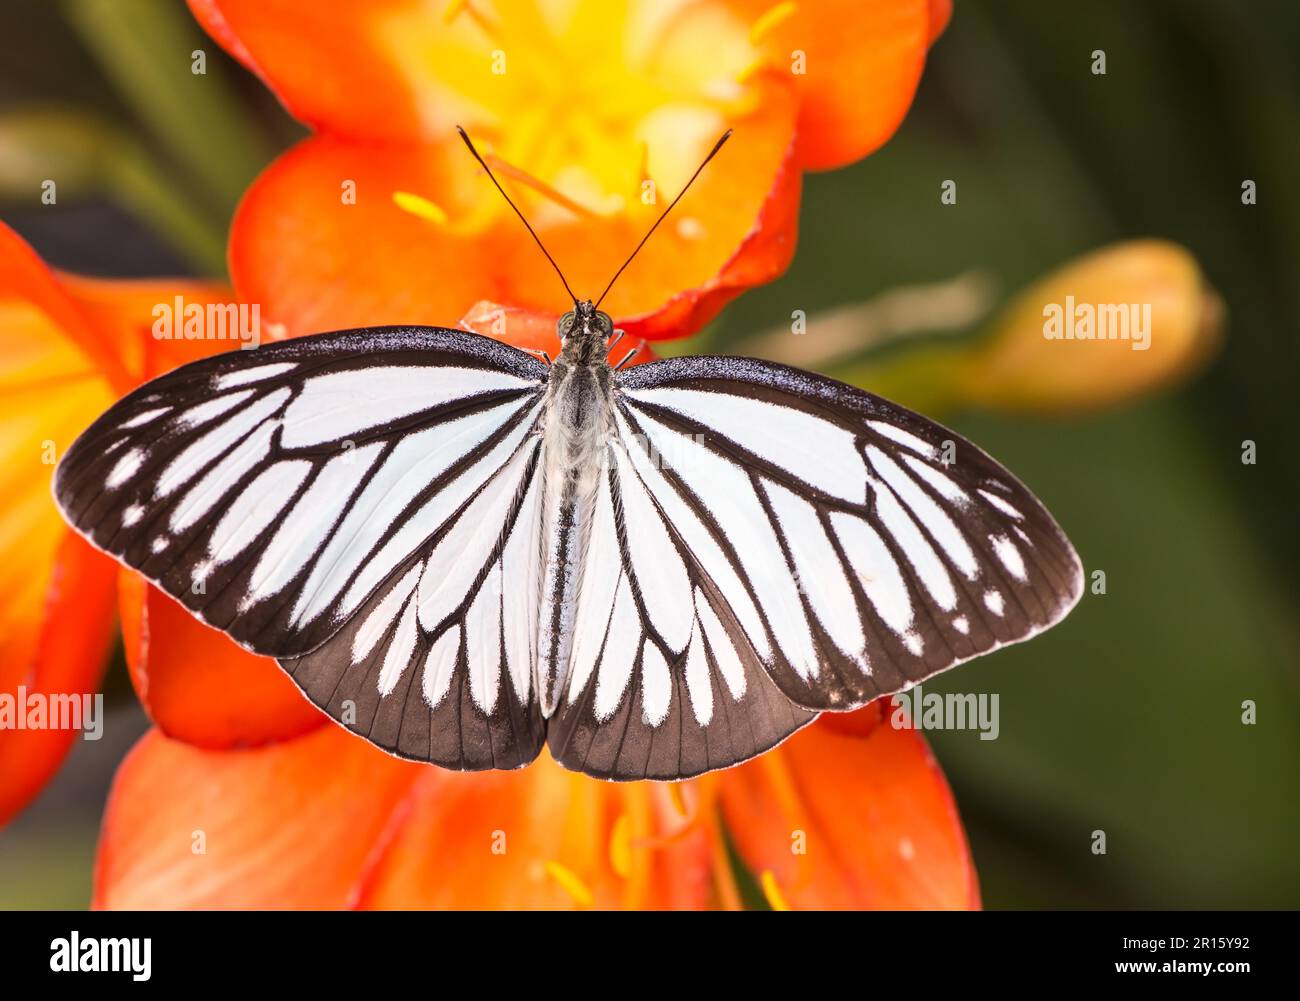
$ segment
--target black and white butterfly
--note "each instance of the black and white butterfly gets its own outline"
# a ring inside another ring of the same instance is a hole
[[[611,369],[605,346],[617,336],[610,318],[588,300],[561,319],[562,354],[552,363],[473,333],[430,327],[374,328],[313,336],[201,360],[146,384],[112,407],[75,442],[56,471],[55,498],[73,527],[250,650],[276,658],[312,701],[349,729],[392,753],[457,769],[516,768],[534,760],[543,744],[567,768],[613,779],[677,779],[737,763],[774,746],[823,711],[848,711],[1000,646],[1028,638],[1062,618],[1081,594],[1081,567],[1072,546],[1042,504],[1007,471],[965,439],[916,414],[849,385],[785,366],[741,358],[687,357]]]

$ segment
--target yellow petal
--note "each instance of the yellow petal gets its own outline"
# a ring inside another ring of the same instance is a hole
[[[958,404],[1005,411],[1062,414],[1097,409],[1146,395],[1188,377],[1209,358],[1221,339],[1224,317],[1222,302],[1207,283],[1193,255],[1177,245],[1159,240],[1139,240],[1108,246],[1070,262],[1017,295],[993,322],[988,339],[969,353],[956,380]]]

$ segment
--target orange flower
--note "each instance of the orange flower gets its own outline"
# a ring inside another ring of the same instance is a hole
[[[119,771],[109,801],[99,847],[93,902],[98,908],[689,908],[741,906],[725,837],[759,878],[772,907],[964,908],[978,906],[978,893],[965,839],[947,786],[919,734],[877,724],[881,714],[869,707],[847,719],[819,720],[767,755],[733,769],[679,784],[606,783],[560,769],[547,755],[520,772],[454,773],[394,758],[334,726],[258,750],[217,752],[196,749],[153,732],[141,740]]]
[[[156,303],[173,303],[176,295],[201,304],[225,298],[224,290],[209,284],[184,281],[101,281],[52,272],[12,230],[0,224],[0,390],[5,402],[0,417],[5,453],[0,469],[0,493],[6,500],[0,519],[0,562],[10,569],[0,599],[0,696],[18,697],[90,694],[98,687],[111,637],[116,565],[66,528],[49,497],[54,464],[78,433],[117,397],[144,379],[213,349],[212,342],[156,339],[151,336]],[[66,728],[0,730],[0,824],[20,810],[55,772],[77,732]]]
[[[554,0],[451,0],[440,6],[414,0],[190,0],[191,9],[213,37],[266,83],[315,134],[275,162],[248,191],[231,229],[230,262],[237,291],[294,334],[384,323],[445,323],[482,298],[552,314],[565,303],[549,267],[459,142],[452,127],[459,122],[487,147],[497,170],[581,295],[595,295],[725,128],[736,134],[608,300],[608,310],[634,338],[677,336],[695,331],[741,290],[780,275],[794,250],[801,172],[842,166],[875,150],[898,128],[915,91],[928,45],[947,22],[950,0],[715,0],[558,3]]]

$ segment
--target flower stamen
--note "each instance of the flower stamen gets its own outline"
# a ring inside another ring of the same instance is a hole
[[[749,39],[751,44],[757,46],[778,26],[787,20],[797,12],[798,6],[793,0],[784,0],[770,8],[757,18],[750,30]]]
[[[626,813],[622,813],[616,820],[610,838],[609,851],[610,863],[615,872],[623,879],[627,879],[631,871],[631,859],[632,843],[630,819]]]
[[[563,889],[567,892],[579,909],[590,909],[594,904],[594,895],[580,877],[569,868],[554,860],[548,860],[543,863],[545,872]]]
[[[686,802],[682,783],[667,783],[668,796],[680,818],[687,820],[691,819],[693,812]]]
[[[787,911],[791,910],[790,906],[783,893],[772,871],[764,869],[760,875],[760,884],[765,897],[773,911]]]
[[[549,200],[583,218],[592,219],[598,218],[597,213],[589,208],[580,204],[534,176],[493,154],[485,154],[484,158],[488,161],[491,167],[503,176],[509,177],[527,186]]]
[[[442,17],[444,25],[450,25],[464,12],[491,40],[496,41],[500,35],[500,25],[489,18],[476,8],[467,0],[451,0],[444,12]]]
[[[448,222],[447,213],[437,204],[421,196],[405,191],[394,191],[391,196],[395,205],[403,211],[439,226],[445,226]]]

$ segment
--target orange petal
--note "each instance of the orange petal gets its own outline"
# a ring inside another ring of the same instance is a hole
[[[664,787],[647,784],[616,786],[564,772],[545,757],[523,771],[457,774],[391,757],[333,725],[296,739],[254,750],[217,752],[198,749],[151,731],[128,756],[116,777],[103,824],[93,904],[101,908],[566,907],[581,906],[701,907],[709,901],[708,845],[702,832],[691,830],[661,843],[653,837],[681,826]]]
[[[100,340],[111,345],[124,362],[131,376],[131,384],[117,388],[123,393],[137,382],[160,375],[178,366],[213,354],[236,349],[241,346],[237,330],[204,327],[205,338],[161,337],[154,333],[161,306],[175,313],[179,297],[182,307],[194,304],[202,306],[233,304],[233,293],[227,285],[181,278],[124,280],[91,278],[59,272],[59,283],[75,300],[81,313],[97,331]]]
[[[186,608],[132,571],[122,570],[119,585],[123,640],[133,683],[149,715],[167,736],[206,748],[217,749],[258,745],[292,738],[329,722],[326,716],[304,697],[286,673],[270,658],[252,654],[215,629],[200,622]]]
[[[772,25],[758,41],[774,76],[792,81],[801,101],[798,129],[798,162],[804,169],[825,170],[847,165],[876,150],[894,134],[910,106],[921,75],[928,44],[946,23],[950,5],[946,0],[822,0],[792,4],[793,10],[781,19],[767,18]],[[760,25],[776,5],[773,0],[729,0],[729,5],[751,24]]]
[[[48,696],[91,695],[98,690],[112,636],[113,583],[115,564],[75,534],[65,531],[45,589],[44,604],[31,655],[18,659],[13,648],[17,630],[4,630],[1,694],[17,698],[21,687],[26,695],[41,695],[49,707]],[[72,729],[6,729],[0,730],[0,826],[6,822],[35,796],[57,769],[80,730]]]
[[[705,907],[710,897],[709,845],[704,829],[688,830],[684,836],[664,841],[662,832],[679,821],[665,787],[647,783],[612,785],[560,769],[544,751],[542,757],[523,770],[511,772],[456,773],[432,768],[413,791],[404,823],[367,879],[360,903],[371,908],[664,908],[683,909]]]
[[[112,340],[104,338],[102,330],[93,324],[70,295],[64,285],[26,242],[7,226],[0,222],[0,303],[8,306],[20,304],[43,321],[48,332],[36,340],[61,339],[81,353],[81,368],[87,368],[107,379],[123,391],[131,385],[132,380]],[[30,335],[19,336],[7,329],[0,343],[9,362],[18,340],[32,340]],[[12,326],[7,317],[6,327]]]
[[[310,138],[277,160],[253,185],[237,212],[231,235],[231,269],[241,299],[261,304],[264,319],[286,325],[290,334],[394,323],[448,325],[483,298],[549,314],[567,307],[564,292],[549,264],[455,137],[431,146],[359,145],[329,137]],[[748,120],[618,282],[603,306],[632,337],[684,336],[712,318],[725,302],[746,288],[781,274],[793,253],[800,180],[789,159],[794,106],[774,88],[771,101]],[[596,297],[653,221],[657,207],[637,205],[637,209],[606,218],[566,217],[538,229],[578,295]],[[400,208],[392,197],[400,191],[433,200],[449,220],[442,226]],[[527,213],[542,196],[517,187],[514,193]],[[355,185],[355,205],[344,201],[345,185]]]
[[[423,767],[393,758],[331,724],[297,739],[253,750],[209,751],[171,740],[154,730],[141,739],[118,770],[106,809],[98,851],[92,907],[118,909],[257,908],[342,908],[353,904],[359,878]]]
[[[415,92],[382,42],[378,27],[382,20],[411,10],[412,0],[318,0],[296,3],[268,3],[263,0],[188,0],[191,11],[209,34],[272,89],[292,115],[308,125],[354,136],[397,138],[418,134],[421,124]]]
[[[928,43],[932,45],[947,27],[952,15],[952,0],[929,0],[929,32]]]
[[[791,738],[777,750],[722,774],[719,782],[726,823],[745,862],[756,874],[769,873],[768,883],[793,908],[947,909],[979,907],[978,889],[967,843],[951,793],[923,738],[916,732],[877,725],[866,738],[839,733],[819,721]]]
[[[154,306],[181,294],[193,302],[229,295],[221,287],[186,281],[120,282],[84,279],[51,271],[19,236],[0,223],[0,386],[7,403],[0,417],[0,495],[6,500],[0,516],[0,564],[24,569],[8,577],[0,596],[0,691],[91,692],[102,672],[112,621],[114,564],[71,536],[49,496],[54,467],[74,438],[121,394],[150,372],[169,368],[195,354],[195,342],[157,342],[150,337]],[[51,774],[74,736],[68,732],[25,733],[3,730],[0,737],[0,819],[14,811]],[[205,354],[212,350],[210,343],[196,342]]]
[[[120,360],[38,256],[11,230],[0,223],[0,390],[6,402],[0,417],[0,564],[8,568],[0,594],[0,692],[16,697],[19,686],[38,693],[92,692],[102,670],[111,618],[111,605],[104,607],[99,582],[109,563],[72,539],[49,496],[54,466],[76,435],[112,401],[109,378],[127,378]],[[0,823],[18,809],[54,771],[75,734],[69,731],[18,731],[0,728]]]

